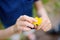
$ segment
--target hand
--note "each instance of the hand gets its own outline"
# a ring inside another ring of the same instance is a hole
[[[42,22],[40,26],[39,25],[38,30],[41,29],[44,31],[49,31],[52,27],[51,22],[47,16],[42,16],[41,19],[42,17]]]
[[[32,30],[29,28],[34,28],[34,25],[32,23],[37,21],[33,18],[25,15],[22,16],[21,16],[17,19],[16,24],[16,28],[18,31],[22,30],[23,31],[27,31]]]

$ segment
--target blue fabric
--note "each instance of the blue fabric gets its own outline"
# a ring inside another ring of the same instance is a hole
[[[22,15],[28,15],[28,16],[32,16],[32,6],[33,6],[34,0],[0,0],[0,18],[3,23],[5,27],[6,28],[9,27],[9,26],[14,25],[18,17]],[[36,0],[35,1],[36,1]]]

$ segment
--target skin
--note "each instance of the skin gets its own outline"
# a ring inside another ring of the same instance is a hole
[[[0,39],[2,39],[0,40],[5,39],[16,33],[20,33],[22,31],[30,31],[32,29],[29,28],[30,27],[33,28],[34,28],[34,25],[31,23],[36,22],[38,21],[33,18],[25,15],[21,15],[23,16],[20,16],[17,20],[15,25],[11,26],[8,28],[4,30],[0,30]],[[43,20],[42,24],[38,27],[38,29],[42,29],[43,31],[47,31],[51,29],[51,23],[48,17],[47,13],[44,8],[40,0],[38,1],[35,2],[35,3],[37,11],[37,15],[38,13],[40,17],[41,14],[41,17]],[[28,25],[29,27],[28,27],[27,27]]]
[[[20,16],[17,20],[15,25],[11,26],[8,28],[4,30],[0,30],[0,39],[5,39],[12,35],[16,33],[20,33],[22,31],[30,31],[31,30],[29,27],[34,28],[33,27],[35,26],[31,23],[36,22],[36,20],[34,18],[26,16],[27,15],[22,15],[24,16]],[[28,27],[26,26],[30,26]]]
[[[42,22],[41,24],[38,28],[38,30],[41,29],[46,32],[47,31],[49,31],[52,27],[51,22],[48,16],[46,11],[43,6],[41,1],[36,1],[38,2],[35,2],[37,10],[37,13],[39,17],[41,14]]]

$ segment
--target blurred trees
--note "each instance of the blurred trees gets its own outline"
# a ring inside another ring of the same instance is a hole
[[[60,13],[60,0],[42,0],[42,1],[46,8],[49,13],[56,13],[54,14]]]

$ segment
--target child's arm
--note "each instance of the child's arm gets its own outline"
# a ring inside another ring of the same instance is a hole
[[[9,28],[2,30],[0,30],[0,40],[4,40],[8,38],[12,35],[15,34],[14,30],[14,26],[15,25],[9,27]]]
[[[38,16],[42,16],[40,17],[44,20],[42,20],[42,24],[40,25],[38,29],[40,29],[40,28],[44,30],[45,31],[47,31],[51,29],[52,27],[51,28],[51,23],[48,16],[46,11],[42,4],[43,3],[39,0],[35,2],[35,4],[37,11]]]
[[[34,28],[34,25],[32,23],[37,21],[33,18],[25,15],[21,16],[17,19],[17,20],[15,25],[11,26],[8,28],[4,30],[0,30],[0,40],[5,39],[16,33],[18,33],[22,31],[30,31],[31,29],[29,28]]]

